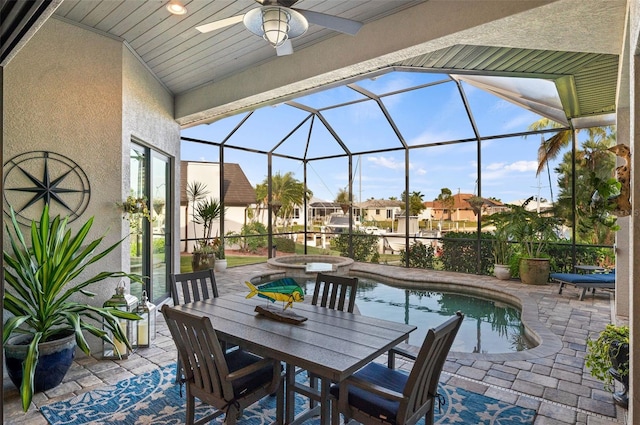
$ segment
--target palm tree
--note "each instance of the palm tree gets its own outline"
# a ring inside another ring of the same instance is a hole
[[[203,235],[205,243],[209,243],[212,235],[213,221],[220,219],[222,210],[222,206],[218,200],[214,198],[208,198],[210,199],[201,200],[194,209],[195,210],[194,217],[194,223],[201,224],[203,225]]]
[[[201,182],[195,181],[193,182],[188,182],[186,190],[187,198],[186,213],[188,218],[188,209],[190,202],[192,206],[192,212],[194,232],[194,238],[196,235],[196,223],[195,219],[196,215],[196,204],[205,198],[209,193],[206,184]],[[185,224],[185,251],[187,251],[188,237],[188,227],[187,225],[188,219],[187,217],[187,221]]]
[[[575,194],[572,185],[572,176],[573,172],[571,152],[564,153],[563,159],[555,169],[558,177],[558,183],[560,190],[558,201],[555,206],[556,215],[563,218],[567,225],[573,226],[573,215],[574,211],[572,198],[575,198],[575,222],[578,242],[594,244],[613,244],[616,219],[609,212],[608,199],[617,193],[618,184],[611,174],[615,164],[615,158],[608,150],[615,142],[615,136],[597,140],[587,140],[582,144],[581,149],[576,151],[576,160],[575,169],[576,175]]]
[[[442,216],[443,216],[446,211],[448,214],[448,220],[451,220],[451,210],[455,204],[455,200],[452,194],[452,191],[448,188],[441,188],[441,192],[435,200],[441,202],[443,207],[443,212]],[[442,217],[441,220],[442,222]]]
[[[349,191],[345,188],[340,188],[336,196],[335,201],[336,203],[340,204],[344,214],[346,214],[349,210],[350,202],[350,198]]]
[[[419,215],[422,210],[425,209],[424,202],[424,195],[419,191],[413,191],[411,194],[409,199],[410,215],[415,215],[415,216]]]
[[[272,205],[279,205],[278,212],[274,211],[274,223],[278,215],[284,219],[290,218],[296,205],[303,205],[305,199],[310,199],[312,195],[311,191],[305,188],[305,184],[295,179],[292,172],[288,172],[283,175],[278,172],[273,175],[271,180],[272,186]],[[256,194],[259,205],[266,206],[268,197],[268,182],[266,178],[262,183],[256,186]]]
[[[256,217],[260,217],[262,220],[262,214],[268,205],[268,185],[265,179],[265,182],[256,185],[255,191],[256,195]]]
[[[571,130],[561,130],[548,139],[542,139],[538,152],[538,167],[535,175],[539,175],[549,161],[555,159],[563,148],[570,144],[571,138]],[[534,131],[553,128],[560,128],[564,127],[563,125],[551,120],[547,118],[541,118],[530,125],[528,129]],[[592,127],[587,129],[590,139],[595,140],[607,138],[609,133],[614,129],[609,126],[604,127]]]

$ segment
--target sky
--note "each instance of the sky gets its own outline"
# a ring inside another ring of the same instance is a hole
[[[259,109],[226,141],[227,145],[269,151],[297,158],[321,158],[334,155],[344,155],[342,144],[353,153],[353,197],[356,202],[377,199],[399,198],[405,189],[405,162],[408,161],[409,192],[421,192],[424,201],[434,200],[444,187],[454,192],[478,194],[478,147],[475,141],[455,144],[435,145],[440,142],[474,139],[474,130],[469,119],[456,84],[443,74],[407,72],[392,72],[375,78],[358,81],[357,85],[380,96],[385,109],[392,118],[400,137],[385,117],[384,112],[374,100],[323,110],[322,115],[341,140],[336,140],[319,119],[312,119],[307,112],[284,104]],[[510,203],[537,195],[548,200],[557,199],[558,190],[553,170],[558,161],[551,164],[551,185],[546,170],[536,178],[537,150],[541,140],[539,134],[525,138],[517,137],[482,141],[480,151],[481,195]],[[462,88],[481,137],[485,137],[526,131],[540,116],[462,81]],[[306,170],[308,185],[315,198],[332,202],[340,189],[349,185],[348,157],[310,160]],[[267,174],[267,155],[225,148],[224,161],[239,163],[252,185],[265,181]],[[248,115],[244,113],[209,124],[183,130],[181,136],[220,143]],[[345,86],[342,86],[299,98],[294,101],[315,108],[324,108],[364,99],[363,95]],[[219,162],[219,153],[217,149],[183,141],[182,160]],[[292,172],[298,180],[303,181],[305,171],[302,161],[273,156],[273,172]],[[426,146],[409,150],[408,160],[399,137],[409,146]],[[400,90],[421,85],[427,86],[410,92],[395,93]],[[387,148],[398,149],[385,152],[374,151]]]

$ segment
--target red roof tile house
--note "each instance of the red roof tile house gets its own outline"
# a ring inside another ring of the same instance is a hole
[[[450,204],[437,200],[424,202],[425,208],[430,214],[432,220],[437,221],[444,220],[458,222],[475,222],[478,212],[483,216],[497,212],[506,208],[502,202],[492,199],[479,197],[473,194],[459,193],[451,196],[452,200]]]

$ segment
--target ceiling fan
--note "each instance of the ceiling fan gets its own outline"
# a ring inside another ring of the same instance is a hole
[[[364,24],[360,22],[332,15],[301,9],[295,9],[291,7],[299,0],[254,0],[262,6],[251,10],[244,14],[212,22],[196,27],[198,31],[205,33],[243,22],[245,26],[250,32],[263,38],[275,48],[278,56],[293,54],[291,39],[301,36],[306,32],[310,23],[350,35],[355,35]]]

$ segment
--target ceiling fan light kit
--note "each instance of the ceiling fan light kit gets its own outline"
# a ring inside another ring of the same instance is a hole
[[[187,8],[178,1],[172,1],[168,3],[166,7],[169,12],[175,15],[183,15],[187,13]]]
[[[224,28],[242,22],[250,32],[262,38],[275,48],[278,56],[292,55],[293,51],[291,39],[301,36],[306,32],[310,23],[335,31],[350,35],[354,35],[359,31],[363,24],[354,20],[303,9],[296,9],[290,8],[299,0],[254,0],[263,6],[248,11],[243,15],[237,15],[196,26],[195,28],[202,33],[206,33]],[[172,4],[178,0],[172,0]]]
[[[308,22],[302,15],[294,10],[276,6],[266,6],[251,10],[244,15],[243,22],[246,28],[254,34],[264,38],[268,42],[275,48],[284,44],[288,39],[292,39],[302,35],[308,30]]]

